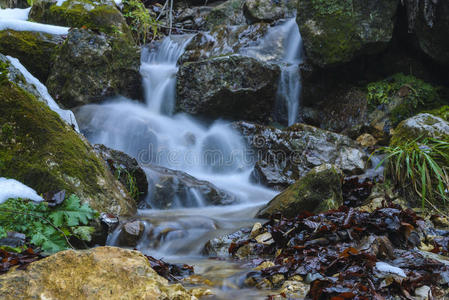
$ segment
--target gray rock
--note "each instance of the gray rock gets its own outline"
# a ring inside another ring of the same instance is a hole
[[[296,9],[298,1],[296,0],[246,0],[244,6],[244,10],[246,18],[252,23],[257,22],[272,22],[276,20],[288,17],[292,17],[296,13]]]
[[[148,193],[148,182],[146,174],[142,168],[139,165],[136,159],[131,157],[125,153],[120,151],[111,149],[103,145],[94,145],[94,150],[104,159],[112,173],[116,175],[122,184],[129,189],[129,185],[130,175],[135,181],[134,183],[139,195],[137,200],[141,201],[145,199],[145,198]]]
[[[120,246],[131,247],[136,247],[139,240],[142,236],[145,228],[144,223],[140,221],[131,221],[133,222],[128,222],[124,224],[119,235],[118,240]]]
[[[62,45],[59,55],[55,61],[47,82],[47,87],[57,102],[67,108],[73,107],[85,104],[98,102],[104,99],[118,94],[135,99],[142,99],[140,67],[140,49],[122,38],[118,38],[101,34],[97,34],[90,30],[80,29],[73,29],[69,32],[66,42]]]
[[[246,19],[243,13],[243,8],[245,0],[227,0],[213,9],[206,18],[207,28],[212,30],[215,26],[222,25],[241,25],[246,24]]]
[[[229,257],[229,248],[231,243],[235,243],[246,240],[249,238],[250,229],[246,228],[242,228],[236,232],[218,237],[208,241],[203,249],[203,254],[208,256],[224,258]]]
[[[291,218],[303,211],[315,212],[320,212],[338,208],[343,203],[342,192],[342,187],[341,183],[343,179],[343,175],[337,167],[329,164],[325,164],[316,167],[284,191],[278,195],[256,214],[258,218],[267,218],[276,213],[281,213],[284,217]]]
[[[442,119],[433,115],[426,113],[422,113],[406,120],[402,121],[394,131],[391,142],[393,144],[399,143],[403,141],[412,140],[419,138],[449,138],[449,123]]]
[[[145,166],[151,181],[149,203],[153,208],[166,209],[178,206],[185,207],[197,207],[203,204],[212,205],[229,205],[237,202],[237,197],[220,189],[211,183],[206,181],[200,180],[184,172],[153,165]]]
[[[177,76],[177,99],[176,110],[185,112],[195,115],[202,115],[212,118],[223,118],[266,121],[270,116],[275,102],[277,87],[277,83],[280,71],[278,66],[261,62],[253,58],[237,56],[226,56],[190,63],[186,63],[181,66]]]
[[[292,184],[313,168],[324,163],[334,164],[346,174],[350,175],[362,173],[366,166],[367,155],[354,141],[347,137],[342,135],[299,123],[282,130],[272,127],[259,125],[243,122],[236,122],[233,126],[242,133],[257,156],[257,161],[252,175],[256,181],[268,186],[281,190]]]

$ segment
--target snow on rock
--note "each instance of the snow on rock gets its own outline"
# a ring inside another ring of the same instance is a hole
[[[16,198],[29,199],[38,202],[43,201],[43,198],[37,194],[37,192],[31,188],[14,179],[8,179],[0,176],[0,204],[10,198]]]
[[[69,27],[65,27],[52,25],[37,23],[27,21],[29,13],[31,8],[21,9],[14,8],[16,9],[0,9],[0,30],[4,30],[9,29],[17,31],[34,31],[47,33],[52,34],[57,34],[61,35],[64,34],[68,34]]]
[[[380,273],[384,273],[396,275],[402,277],[407,277],[407,276],[404,271],[400,268],[396,267],[384,262],[377,262],[375,267]]]
[[[60,117],[70,125],[73,125],[76,131],[79,132],[79,128],[75,117],[72,111],[66,110],[61,109],[48,92],[47,88],[36,78],[21,64],[19,60],[10,56],[6,56],[13,66],[19,70],[25,78],[28,83],[34,85],[37,91],[40,95],[42,99],[46,102],[50,109],[57,113]]]

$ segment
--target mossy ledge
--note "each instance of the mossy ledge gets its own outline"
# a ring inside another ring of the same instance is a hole
[[[0,67],[0,140],[0,177],[14,178],[32,187],[39,193],[56,190],[65,189],[67,192],[77,194],[82,200],[88,202],[95,210],[121,214],[132,214],[135,210],[133,203],[122,187],[106,169],[104,164],[86,141],[79,137],[75,131],[61,120],[57,114],[49,109],[47,105],[39,101],[31,94],[22,89],[12,82],[5,80],[4,75],[6,67],[2,62]]]

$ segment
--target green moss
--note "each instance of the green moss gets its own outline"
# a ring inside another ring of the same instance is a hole
[[[9,64],[5,62],[1,61],[0,62],[0,86],[8,81],[8,75],[9,73],[8,68]]]
[[[449,105],[445,105],[438,108],[432,110],[426,111],[424,112],[426,112],[441,118],[445,120],[445,121],[449,121]]]
[[[48,191],[65,189],[70,193],[75,193],[82,189],[84,194],[95,194],[101,192],[101,188],[97,185],[97,175],[104,175],[105,169],[101,162],[88,145],[81,140],[76,133],[61,120],[57,114],[49,109],[47,105],[39,101],[32,95],[26,92],[12,83],[8,82],[0,85],[0,123],[2,130],[0,136],[0,176],[14,178],[27,184],[35,189],[40,193]]]
[[[40,81],[45,82],[49,74],[52,61],[59,47],[59,43],[62,43],[62,38],[39,32],[31,32],[21,31],[5,30],[0,32],[0,53],[18,58],[34,76],[38,78]]]
[[[368,94],[367,95],[370,110],[374,109],[380,105],[387,105],[395,100],[400,99],[399,104],[394,107],[390,113],[390,118],[394,126],[398,124],[399,122],[412,116],[423,110],[436,105],[440,102],[439,92],[439,88],[433,86],[413,76],[400,73],[389,78],[368,84],[367,87]]]
[[[159,22],[154,19],[150,14],[148,9],[146,9],[143,3],[139,0],[123,0],[123,14],[125,17],[128,24],[129,25],[136,43],[140,44],[144,44],[157,37],[158,33],[158,28]]]

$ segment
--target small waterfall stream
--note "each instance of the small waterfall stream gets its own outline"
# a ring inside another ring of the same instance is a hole
[[[111,148],[123,151],[137,159],[144,169],[150,179],[150,191],[154,190],[161,177],[154,167],[156,165],[184,172],[198,179],[207,181],[236,199],[235,204],[223,206],[208,206],[200,189],[193,187],[186,189],[186,194],[183,199],[172,199],[171,209],[158,209],[150,192],[145,202],[150,208],[139,209],[137,217],[145,223],[145,231],[136,248],[144,253],[173,262],[191,263],[195,265],[197,273],[205,273],[215,268],[216,261],[211,262],[202,256],[201,252],[206,242],[214,237],[233,232],[244,226],[252,226],[255,221],[252,217],[260,207],[275,196],[276,192],[250,182],[250,175],[254,162],[249,159],[245,141],[229,124],[219,120],[209,125],[201,122],[185,114],[172,114],[175,103],[176,74],[178,69],[176,64],[191,36],[168,36],[154,48],[143,50],[141,72],[144,84],[146,104],[142,104],[122,97],[110,100],[100,105],[85,105],[76,112],[81,129],[92,144],[103,144]],[[299,75],[297,67],[301,54],[293,47],[300,47],[300,37],[293,29],[293,20],[275,28],[283,34],[275,33],[273,28],[267,36],[267,41],[277,35],[283,38],[276,40],[285,50],[278,62],[283,66],[279,89],[279,99],[287,103],[289,113],[288,122],[294,122],[297,114],[297,104],[299,97]],[[223,282],[238,280],[241,272],[245,271],[240,266],[229,263],[220,263],[213,276],[223,277]],[[258,49],[246,49],[247,55],[260,56],[263,50],[269,53],[274,45],[264,41]],[[120,227],[108,238],[108,244],[117,246]],[[232,292],[227,291],[226,300]],[[261,297],[258,291],[256,299]]]

